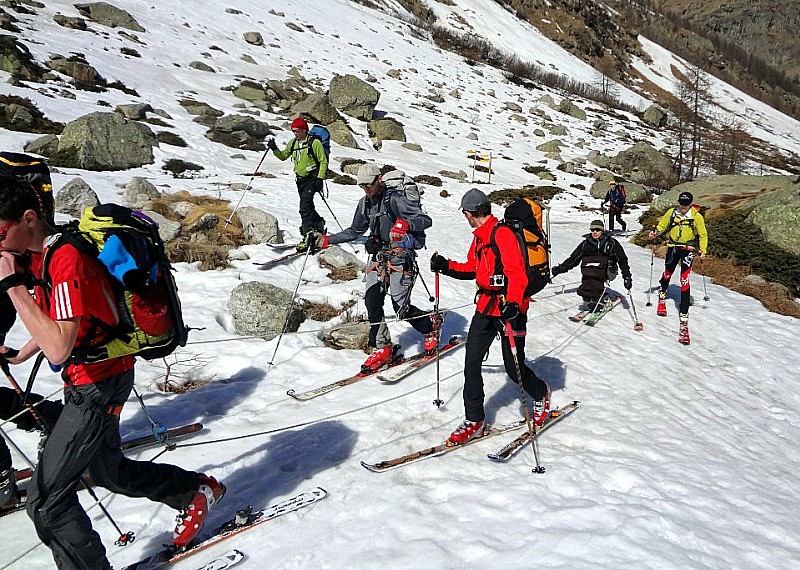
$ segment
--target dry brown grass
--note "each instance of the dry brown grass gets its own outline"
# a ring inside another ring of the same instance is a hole
[[[329,321],[347,311],[357,303],[354,299],[338,307],[334,307],[326,303],[321,303],[303,300],[301,308],[307,317],[316,321],[323,322]]]
[[[208,196],[195,196],[186,191],[180,191],[174,194],[166,194],[150,202],[151,209],[171,220],[180,222],[184,227],[190,226],[204,215],[210,213],[216,215],[220,222],[215,227],[208,230],[185,232],[165,245],[171,262],[200,262],[201,271],[228,267],[228,252],[247,243],[244,238],[242,225],[236,215],[226,228],[225,222],[231,214],[230,202]],[[181,221],[174,213],[171,206],[178,202],[189,202],[196,205]]]
[[[321,259],[319,259],[319,264],[328,270],[328,276],[335,282],[342,282],[356,279],[359,275],[359,270],[355,268],[337,268]]]

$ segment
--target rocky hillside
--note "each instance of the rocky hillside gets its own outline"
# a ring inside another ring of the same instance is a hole
[[[800,68],[796,63],[800,54],[800,40],[795,33],[800,27],[800,4],[793,0],[760,0],[710,1],[678,0],[667,3],[655,0],[614,0],[612,3],[632,28],[703,69],[785,113],[796,118],[800,115]]]
[[[670,9],[681,16],[684,20],[707,31],[721,36],[780,71],[796,82],[800,77],[800,39],[797,32],[800,28],[800,4],[794,0],[774,0],[760,1],[744,0],[699,2],[692,0],[672,0],[669,4]]]
[[[677,0],[670,2],[659,0],[496,0],[529,22],[562,47],[611,77],[629,85],[637,81],[629,66],[631,57],[642,55],[636,37],[640,33],[698,66],[755,97],[794,117],[800,117],[800,67],[796,64],[800,56],[800,40],[795,32],[800,28],[800,4],[794,0],[750,0],[718,1]]]

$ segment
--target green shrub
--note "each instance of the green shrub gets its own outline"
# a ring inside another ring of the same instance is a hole
[[[789,252],[766,240],[762,231],[755,225],[747,221],[748,212],[743,210],[730,210],[719,214],[706,221],[706,225],[709,233],[709,253],[719,257],[731,257],[737,264],[749,266],[753,272],[770,281],[780,283],[788,287],[795,298],[800,296],[800,256]]]
[[[186,175],[187,171],[199,171],[204,170],[202,166],[189,162],[178,159],[168,159],[162,167],[162,170],[169,172],[176,178],[188,178],[192,175]]]
[[[506,206],[515,200],[521,198],[532,198],[541,201],[547,201],[553,198],[557,194],[561,192],[561,188],[553,186],[537,186],[527,185],[521,188],[516,188],[504,189],[491,192],[488,197],[490,201],[501,206]]]

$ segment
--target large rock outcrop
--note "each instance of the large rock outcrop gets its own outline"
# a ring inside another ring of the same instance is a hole
[[[94,3],[75,4],[75,7],[80,13],[84,17],[95,23],[113,28],[121,27],[138,32],[144,32],[145,30],[135,19],[130,13],[117,7],[105,2],[96,2]]]
[[[328,97],[332,105],[345,114],[362,121],[367,121],[372,119],[373,112],[380,98],[380,93],[368,83],[353,75],[337,75],[331,80]]]
[[[286,332],[296,332],[305,318],[303,313],[292,301],[293,293],[270,284],[261,282],[246,282],[237,286],[231,293],[227,303],[227,307],[232,317],[235,332],[240,335],[251,336],[257,336],[270,340],[280,334],[286,321]],[[287,309],[291,305],[292,309],[288,319],[286,313]]]
[[[126,119],[119,113],[94,112],[80,117],[66,125],[60,139],[56,156],[52,158],[51,163],[56,166],[74,167],[97,171],[104,170],[114,171],[137,167],[154,162],[153,147],[159,146],[155,135],[147,125]]]

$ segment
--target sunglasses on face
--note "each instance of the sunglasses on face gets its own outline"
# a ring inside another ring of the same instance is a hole
[[[297,128],[298,129],[292,129],[292,132],[295,133],[305,132],[305,129],[301,129]]]
[[[16,219],[11,221],[7,222],[1,229],[0,227],[0,241],[1,243],[5,239],[8,232],[8,231],[13,224],[17,223]]]
[[[360,185],[358,186],[365,190],[369,189],[373,186],[374,186],[376,179],[369,183],[358,184]]]
[[[594,228],[590,230],[592,231],[590,232],[602,232],[603,230],[604,229]]]

